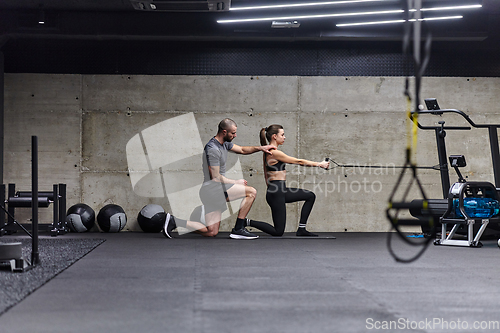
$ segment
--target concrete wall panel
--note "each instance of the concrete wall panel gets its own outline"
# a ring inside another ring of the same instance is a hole
[[[65,111],[74,112],[80,110],[82,92],[81,87],[81,82],[82,76],[78,75],[32,74],[5,74],[5,110],[14,109],[18,111]]]
[[[361,111],[395,111],[404,110],[406,103],[403,95],[404,85],[404,78],[398,77],[391,77],[387,78],[379,77],[300,77],[300,110],[306,112],[338,112]]]
[[[241,112],[248,113],[274,111],[296,111],[298,103],[297,97],[298,85],[298,79],[294,77],[252,77],[218,76],[211,77],[201,76],[111,76],[94,75],[83,77],[84,110],[158,111],[162,110],[216,112]]]
[[[500,110],[500,106],[498,102],[498,97],[500,93],[500,78],[487,78],[483,77],[475,78],[465,78],[461,77],[455,78],[424,77],[422,83],[422,91],[421,95],[422,99],[427,98],[437,98],[439,104],[442,109],[459,109],[467,113],[472,117],[492,113],[498,113]]]
[[[393,112],[360,112],[338,113],[307,112],[300,115],[300,142],[299,146],[301,157],[319,160],[329,157],[341,164],[356,164],[364,165],[377,163],[385,165],[390,163],[399,164],[404,163],[404,150],[406,146],[406,120],[403,112],[399,113]]]
[[[403,95],[405,78],[399,77],[300,77],[300,111],[346,112],[351,111],[401,111],[406,109],[406,101]],[[480,114],[498,112],[500,107],[495,97],[500,93],[500,78],[459,78],[425,77],[422,80],[421,99],[430,98],[437,98],[441,108],[458,108],[465,112],[476,112]],[[410,78],[410,94],[414,98],[414,79]]]

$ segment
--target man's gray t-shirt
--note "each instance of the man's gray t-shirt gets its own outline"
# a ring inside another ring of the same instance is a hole
[[[209,170],[209,166],[219,166],[219,173],[223,176],[225,176],[226,170],[226,163],[227,159],[228,151],[231,150],[234,144],[230,142],[225,142],[222,144],[217,140],[213,137],[204,147],[203,160],[204,184],[208,183],[211,179]]]

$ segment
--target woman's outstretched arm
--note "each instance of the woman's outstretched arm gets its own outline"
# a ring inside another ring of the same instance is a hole
[[[289,156],[283,152],[278,150],[274,151],[273,152],[273,159],[286,163],[291,164],[297,164],[302,166],[315,167],[320,167],[326,169],[328,169],[329,165],[329,161],[325,161],[317,162],[311,161],[304,159],[300,159],[290,156]]]

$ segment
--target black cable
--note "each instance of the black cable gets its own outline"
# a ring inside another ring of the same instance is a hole
[[[367,165],[346,165],[340,164],[328,157],[324,160],[334,162],[335,166],[328,168],[328,170],[339,167],[346,168],[357,168],[355,167],[364,168],[394,168],[401,169],[410,167],[408,166],[387,166]],[[431,166],[416,166],[417,169],[426,169],[435,170],[439,171],[440,170],[442,166],[438,164],[439,165]]]

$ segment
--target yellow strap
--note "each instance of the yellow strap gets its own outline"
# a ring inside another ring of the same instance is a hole
[[[418,113],[411,114],[411,100],[409,96],[407,96],[407,117],[408,121],[407,122],[408,126],[407,131],[408,132],[407,137],[407,149],[409,153],[409,159],[410,164],[415,165],[414,157],[416,150],[418,139]],[[411,115],[413,120],[410,120]]]
[[[407,150],[411,150],[412,144],[411,137],[410,132],[411,134],[411,124],[410,120],[411,114],[411,100],[408,95],[406,98],[407,104],[406,108],[407,118]]]

